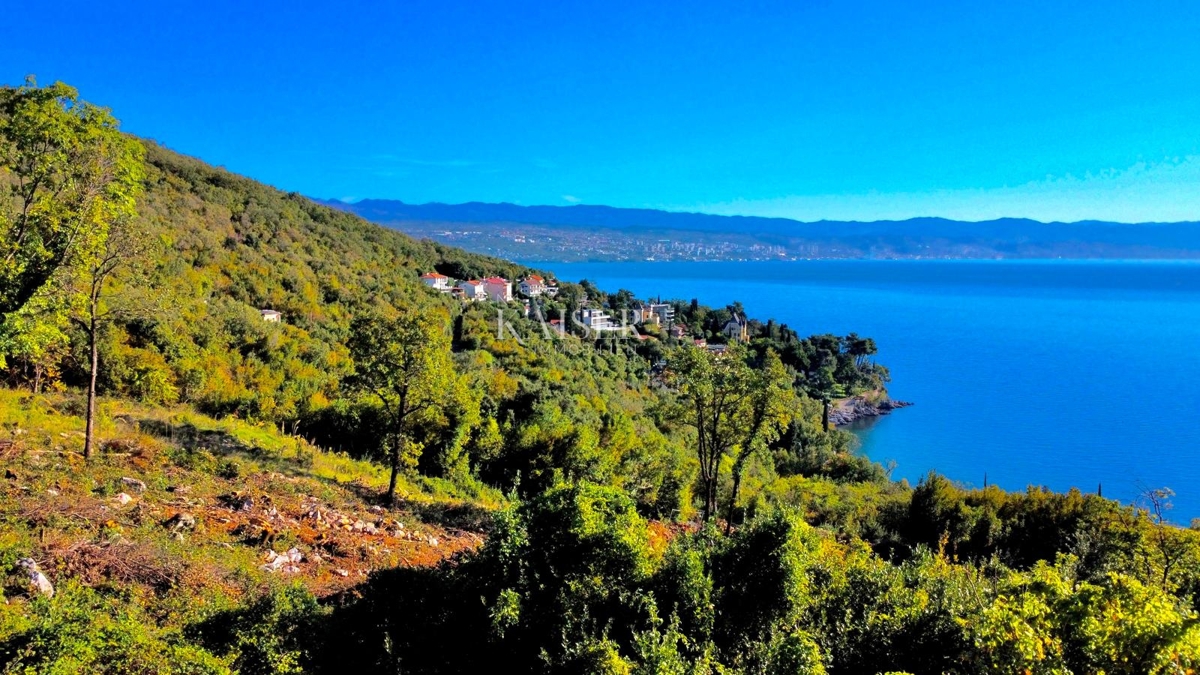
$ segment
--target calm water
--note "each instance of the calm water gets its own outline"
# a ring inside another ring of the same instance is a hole
[[[590,279],[605,289],[629,288],[640,297],[693,298],[718,307],[739,299],[754,318],[773,317],[803,334],[856,332],[877,339],[880,361],[892,370],[891,395],[917,403],[858,430],[864,452],[878,461],[896,461],[895,477],[916,481],[931,468],[970,486],[989,482],[1015,491],[1033,483],[1061,491],[1074,486],[1093,493],[1102,483],[1104,496],[1129,501],[1148,487],[1169,487],[1176,492],[1172,519],[1183,524],[1200,515],[1200,356],[1200,264],[1148,262],[809,261],[769,263],[538,263],[566,280]]]

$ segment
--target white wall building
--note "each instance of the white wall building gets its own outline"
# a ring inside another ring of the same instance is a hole
[[[544,278],[538,275],[531,275],[520,281],[517,289],[524,295],[531,297],[535,297],[541,295],[546,292],[547,288]]]
[[[483,281],[473,280],[468,281],[463,281],[458,284],[458,288],[462,290],[464,299],[469,301],[478,300],[483,300],[488,298],[488,294],[486,285]]]
[[[448,277],[434,272],[429,272],[424,274],[420,277],[423,283],[428,286],[442,292],[449,292],[451,288]]]

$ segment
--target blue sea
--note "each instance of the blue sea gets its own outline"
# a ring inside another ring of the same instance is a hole
[[[1185,525],[1200,514],[1200,264],[1183,262],[1079,261],[801,261],[793,262],[621,263],[536,263],[565,280],[589,279],[609,292],[625,287],[641,297],[684,298],[719,307],[740,300],[754,319],[774,318],[803,334],[855,332],[875,339],[880,349],[877,359],[891,370],[891,396],[916,404],[856,429],[863,453],[880,462],[895,461],[894,477],[915,482],[932,469],[966,485],[995,484],[1012,491],[1039,484],[1060,491],[1072,487],[1128,502],[1149,488],[1167,487],[1175,491],[1170,519]]]

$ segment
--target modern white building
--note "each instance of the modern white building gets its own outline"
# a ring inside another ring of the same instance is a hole
[[[598,331],[611,331],[620,330],[624,327],[615,322],[612,317],[603,310],[599,309],[582,309],[579,313],[580,322],[585,326],[591,330]]]
[[[261,309],[260,312],[263,320],[269,322],[281,322],[281,313],[277,311],[269,309]]]

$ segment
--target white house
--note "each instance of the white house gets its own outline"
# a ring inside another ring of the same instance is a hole
[[[449,292],[451,288],[449,277],[433,272],[429,272],[421,275],[421,279],[424,284],[432,288],[441,292]]]
[[[277,311],[269,309],[261,309],[260,312],[263,320],[269,322],[281,322],[281,313]]]
[[[492,301],[503,302],[507,302],[512,300],[512,283],[505,279],[500,277],[490,277],[483,280],[487,297]]]
[[[539,296],[546,292],[547,286],[543,277],[536,275],[531,275],[520,281],[517,289],[524,295],[531,297]]]
[[[488,295],[486,284],[482,281],[474,280],[460,282],[457,287],[462,291],[464,299],[468,301],[487,299]]]

